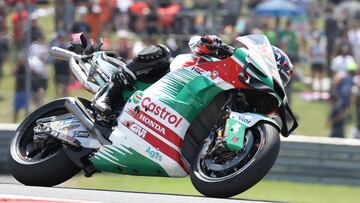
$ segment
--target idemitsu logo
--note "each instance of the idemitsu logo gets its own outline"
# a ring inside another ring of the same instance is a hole
[[[159,118],[167,122],[175,127],[179,127],[178,126],[181,122],[183,119],[182,117],[178,118],[176,115],[171,113],[166,107],[153,103],[149,97],[147,97],[143,99],[141,105],[145,110],[146,108],[146,112],[149,112],[155,115],[161,117]]]

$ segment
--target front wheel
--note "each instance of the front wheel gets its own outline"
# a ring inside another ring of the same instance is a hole
[[[61,183],[69,179],[79,172],[80,168],[73,163],[67,156],[63,148],[64,144],[60,141],[50,136],[43,139],[41,145],[35,141],[33,130],[38,119],[53,116],[59,116],[69,113],[64,106],[66,99],[60,99],[49,103],[39,108],[24,120],[17,130],[15,136],[14,136],[10,145],[10,151],[8,159],[10,173],[20,182],[26,185],[37,186],[53,186]],[[84,104],[89,104],[89,100],[81,99]]]
[[[194,160],[190,174],[191,180],[195,188],[205,196],[222,198],[234,196],[241,193],[253,186],[258,182],[266,175],[273,165],[278,155],[280,146],[279,131],[271,125],[267,124],[260,124],[250,129],[247,133],[245,137],[244,149],[240,151],[236,152],[228,150],[226,147],[218,147],[215,149],[208,139],[204,143],[200,148],[199,152]]]

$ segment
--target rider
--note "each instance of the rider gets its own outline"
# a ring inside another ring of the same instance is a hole
[[[125,102],[120,93],[126,88],[130,91],[134,90],[134,81],[142,76],[142,81],[146,78],[151,78],[152,82],[154,82],[159,79],[169,71],[170,61],[170,51],[165,45],[157,45],[148,47],[143,50],[131,61],[124,67],[120,67],[118,72],[114,74],[111,79],[99,92],[94,98],[93,106],[98,113],[103,116],[105,121],[115,120],[115,113],[117,109],[123,106]],[[217,49],[222,42],[220,38],[214,35],[207,35],[203,37],[199,36],[192,37],[189,42],[189,46],[193,54],[191,55],[186,55],[186,59],[179,57],[175,58],[172,64],[177,64],[176,67],[185,67],[205,62],[210,60],[205,56],[211,56],[219,58]],[[293,66],[288,57],[283,51],[278,48],[273,46],[273,50],[279,72],[284,86],[291,80]],[[142,67],[145,66],[152,70],[160,70],[158,71],[151,71],[153,72],[151,76],[144,74],[142,75],[134,72],[144,72]],[[137,71],[140,67],[142,71]]]

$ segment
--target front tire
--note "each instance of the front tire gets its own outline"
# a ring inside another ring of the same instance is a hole
[[[247,151],[248,154],[242,155],[236,155],[234,159],[238,157],[245,157],[241,160],[238,160],[238,165],[223,171],[221,173],[213,171],[205,167],[205,162],[200,156],[200,151],[195,157],[190,174],[191,180],[195,188],[201,193],[206,196],[211,197],[224,198],[233,196],[242,193],[256,184],[266,175],[273,165],[279,153],[280,144],[279,131],[271,125],[267,124],[261,124],[255,127],[254,127],[247,132],[246,136],[249,141],[249,136],[253,137],[250,146],[245,145],[245,149],[242,151]],[[205,142],[201,147],[201,149],[207,146]],[[234,160],[230,160],[233,164]],[[208,160],[207,163],[211,163]]]
[[[68,112],[64,106],[66,99],[60,99],[51,102],[41,107],[35,111],[23,121],[17,130],[15,136],[14,136],[10,145],[10,151],[8,159],[9,169],[12,175],[20,182],[26,185],[35,186],[53,186],[61,183],[69,179],[79,172],[80,168],[77,166],[69,159],[64,150],[62,142],[52,137],[48,138],[49,147],[39,148],[34,145],[33,134],[34,136],[33,129],[36,124],[36,120],[46,117],[66,114]],[[84,102],[89,102],[86,100],[81,100]]]

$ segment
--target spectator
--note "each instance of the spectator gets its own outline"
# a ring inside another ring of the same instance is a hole
[[[101,9],[96,1],[90,1],[87,6],[87,13],[85,17],[85,22],[90,26],[91,34],[91,38],[95,40],[100,36],[101,32],[101,24],[100,17]]]
[[[56,0],[54,1],[55,15],[54,19],[55,21],[55,31],[57,31],[65,28],[65,19],[66,9],[66,5],[63,0]]]
[[[349,44],[345,44],[341,46],[339,51],[339,55],[334,58],[332,62],[332,68],[331,66],[332,74],[336,74],[338,72],[343,71],[341,72],[346,72],[348,68],[349,67],[354,64],[356,65],[356,63],[352,55],[351,54],[350,46]]]
[[[296,33],[292,28],[292,23],[289,19],[286,23],[285,29],[281,31],[280,32],[280,48],[289,56],[290,60],[294,63],[296,63],[298,58],[298,45]]]
[[[292,23],[289,19],[286,23],[286,26],[284,30],[280,31],[280,47],[288,56],[293,64],[297,63],[298,57],[298,45],[296,33],[292,28]],[[286,93],[288,97],[289,103],[291,104],[292,89],[292,85],[293,81],[292,79],[285,88]]]
[[[75,20],[76,4],[77,0],[65,0],[66,8],[65,6],[66,11],[64,17],[65,18],[64,23],[64,28],[57,30],[54,31],[65,30],[66,32],[70,32],[74,24]]]
[[[37,17],[33,16],[31,16],[31,42],[34,42],[35,41],[42,36],[44,36],[43,30],[42,29],[39,25],[37,19]]]
[[[310,51],[311,65],[312,86],[314,89],[315,85],[315,78],[317,78],[319,83],[319,90],[320,92],[324,92],[323,85],[323,80],[325,71],[326,59],[326,48],[324,42],[324,40],[322,40],[322,36],[320,32],[315,32],[314,34],[313,32],[314,38],[314,39],[312,43]]]
[[[194,24],[194,33],[200,35],[204,35],[206,33],[205,26],[205,19],[203,15],[198,15],[195,17]]]
[[[277,36],[276,32],[275,32],[273,27],[271,27],[271,23],[270,20],[272,19],[268,18],[265,18],[263,24],[263,34],[268,38],[270,43],[275,46],[278,46],[279,42],[278,36]]]
[[[75,22],[71,30],[73,34],[74,33],[81,33],[81,32],[88,36],[90,35],[91,29],[89,25],[90,24],[87,24],[85,20],[85,16],[87,11],[87,8],[85,7],[80,7],[79,10],[79,20]]]
[[[181,8],[180,4],[176,3],[177,2],[172,2],[168,0],[162,0],[159,4],[159,9],[158,7],[157,12],[159,15],[159,20],[163,33],[168,33],[166,34],[172,33],[173,29],[174,20],[176,19],[176,15],[180,12]]]
[[[28,95],[26,91],[26,58],[25,53],[21,52],[20,51],[17,55],[16,65],[14,73],[15,79],[15,91],[13,103],[13,113],[14,111],[13,117],[13,121],[15,124],[18,120],[19,111],[23,108],[26,112],[25,111],[25,116],[29,113],[26,111],[28,107],[28,99],[29,101]]]
[[[123,13],[127,13],[129,8],[133,3],[133,0],[117,0],[117,6],[120,12]]]
[[[54,59],[53,64],[54,65],[55,79],[56,94],[61,97],[63,97],[67,96],[68,92],[67,91],[67,87],[70,82],[70,70],[69,63],[66,61],[62,60]],[[51,46],[54,46],[66,49],[68,46],[67,42],[66,33],[63,31],[59,31],[55,39],[51,42]]]
[[[132,34],[125,30],[121,30],[117,32],[118,41],[115,49],[117,54],[121,57],[126,61],[127,61],[133,58],[132,51],[133,46],[133,42],[131,39]]]
[[[116,0],[100,0],[99,3],[100,11],[101,9],[100,15],[100,19],[101,31],[99,32],[107,32],[111,30],[112,22],[113,11],[115,10],[116,4],[117,3]]]
[[[351,91],[353,84],[353,78],[357,69],[357,65],[354,63],[348,67],[347,72],[341,71],[337,72],[334,76],[332,82],[330,102],[332,108],[330,116],[327,124],[331,126],[331,130],[330,137],[335,137],[344,138],[344,129],[348,111],[350,104]]]
[[[149,5],[149,9],[147,9],[147,11],[145,15],[145,29],[146,33],[148,36],[152,36],[158,34],[159,34],[159,30],[160,26],[159,21],[159,17],[156,10],[157,9],[156,6],[152,5]]]
[[[336,94],[332,94],[330,97],[330,100],[331,112],[327,122],[327,124],[331,129],[330,133],[330,137],[344,138],[344,132],[345,122],[346,118],[344,110],[341,104],[341,100],[339,98]]]
[[[224,15],[224,17],[223,21],[225,26],[228,25],[235,26],[239,15],[240,15],[241,11],[242,3],[243,0],[228,0],[227,2],[226,0],[224,7],[225,7],[225,11],[227,11],[226,15]]]
[[[3,75],[3,65],[4,63],[9,50],[8,40],[7,35],[7,26],[6,21],[7,17],[6,12],[6,6],[4,3],[0,4],[0,83]],[[2,98],[0,95],[0,99]]]
[[[330,68],[332,66],[331,62],[333,62],[331,60],[334,54],[334,43],[335,39],[338,35],[339,29],[336,21],[333,14],[333,7],[329,5],[325,10],[325,19],[324,30],[327,41],[326,46],[327,44],[327,71],[329,75],[331,73]]]
[[[32,85],[31,83],[32,91],[32,98],[33,102],[37,108],[38,107],[40,106],[44,103],[45,93],[47,88],[48,82],[48,70],[46,65],[48,60],[48,49],[44,42],[44,36],[41,35],[32,43],[28,51],[28,59],[27,57],[28,64],[31,74],[31,79]]]
[[[354,23],[351,29],[349,30],[348,35],[349,43],[351,44],[354,58],[357,64],[360,65],[360,24],[358,23]]]
[[[348,36],[348,32],[347,30],[343,30],[339,33],[341,34],[336,38],[334,42],[331,43],[334,43],[334,52],[335,56],[341,55],[342,50],[340,50],[344,47],[345,47],[349,48],[348,53],[350,55],[352,55],[352,49]]]
[[[129,17],[128,11],[128,7],[124,7],[124,5],[120,3],[124,1],[125,0],[118,0],[118,8],[115,9],[113,18],[113,22],[115,31],[124,30],[128,30],[128,26],[130,18]],[[128,2],[127,0],[126,2]],[[129,6],[128,4],[127,6]]]
[[[135,1],[129,8],[129,14],[130,20],[129,27],[131,30],[132,31],[138,33],[142,32],[144,28],[144,17],[143,17],[146,12],[148,8],[148,4],[146,2],[140,1]]]
[[[19,3],[16,4],[16,9],[13,15],[12,16],[12,23],[13,27],[14,43],[16,50],[21,50],[24,48],[26,40],[25,32],[26,30],[26,26],[28,19],[28,14],[26,10],[24,8],[23,4]]]

